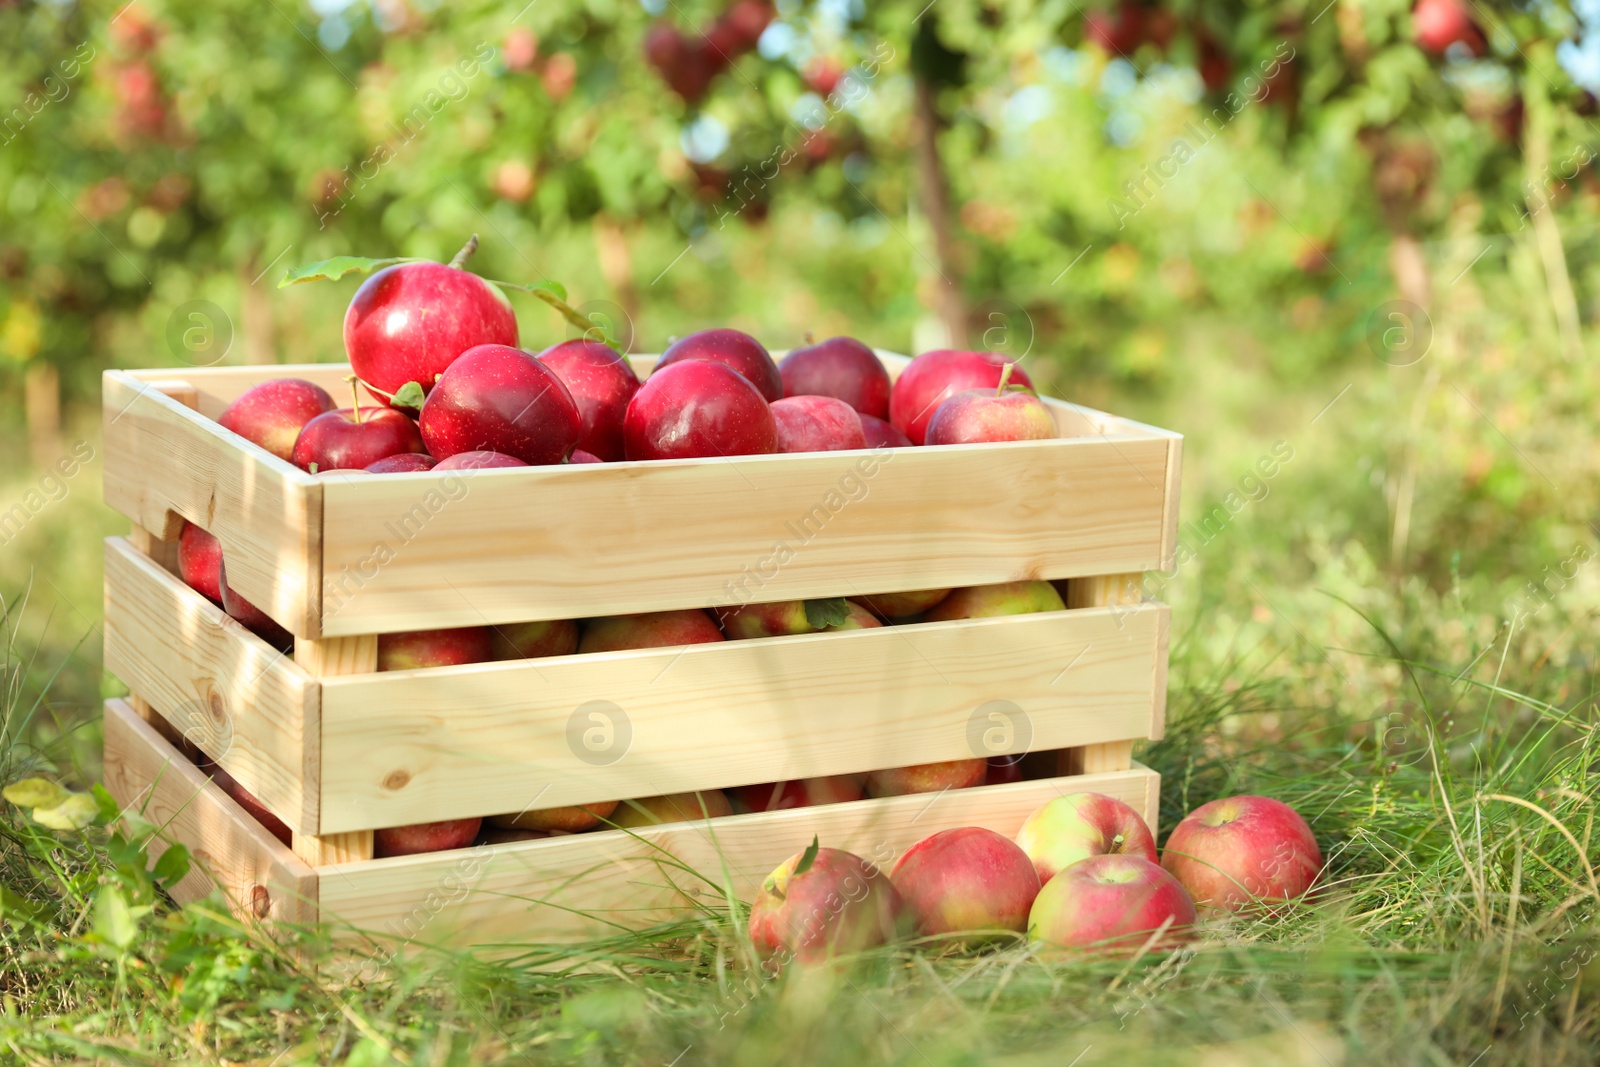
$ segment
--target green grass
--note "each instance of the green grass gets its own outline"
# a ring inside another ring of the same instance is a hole
[[[1593,382],[1536,343],[1541,307],[1486,265],[1439,299],[1435,349],[1415,368],[1386,368],[1360,347],[1323,377],[1289,386],[1266,365],[1233,366],[1234,354],[1270,342],[1267,327],[1193,315],[1194,351],[1170,391],[1114,395],[1104,403],[1187,433],[1185,517],[1207,512],[1281,439],[1296,455],[1161,591],[1175,606],[1168,734],[1139,755],[1163,774],[1162,833],[1198,802],[1239,791],[1276,795],[1308,816],[1331,863],[1319,898],[1280,915],[1211,927],[1188,951],[1129,960],[1040,959],[1018,944],[979,952],[939,943],[893,947],[843,965],[767,979],[749,966],[738,910],[572,949],[526,945],[499,959],[415,949],[385,969],[352,967],[317,930],[283,932],[279,941],[239,926],[218,903],[173,910],[103,829],[83,839],[41,830],[12,807],[0,821],[0,874],[9,916],[0,930],[0,1062],[254,1063],[1049,1064],[1590,1064],[1600,1059],[1600,980],[1595,802],[1600,780],[1595,708],[1600,568],[1587,561],[1545,601],[1511,604],[1518,592],[1581,545],[1597,549],[1589,517],[1600,512]],[[84,785],[97,779],[98,533],[117,527],[85,484],[49,511],[0,560],[0,577],[12,592],[0,780],[51,770]],[[124,930],[96,902],[109,888],[154,910]],[[773,865],[805,843],[774,843]]]

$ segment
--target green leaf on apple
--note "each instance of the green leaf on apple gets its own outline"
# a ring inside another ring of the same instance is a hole
[[[422,261],[416,257],[371,258],[351,256],[338,256],[329,259],[300,266],[289,270],[279,284],[280,288],[306,281],[327,280],[338,280],[351,273],[368,273],[401,263]]]
[[[821,630],[844,623],[849,616],[850,610],[848,601],[844,597],[805,600],[805,610],[807,621],[814,629]]]
[[[402,386],[390,399],[390,407],[420,411],[425,400],[425,395],[420,384],[415,381],[411,381]]]
[[[793,872],[792,877],[804,874],[811,868],[815,861],[819,852],[819,837],[814,834],[813,840],[802,854]]]
[[[585,339],[598,340],[622,354],[621,348],[617,341],[608,335],[603,325],[567,303],[567,291],[560,283],[550,280],[541,281],[530,285],[491,279],[485,279],[503,288],[529,293],[558,311],[568,322],[582,330]]]

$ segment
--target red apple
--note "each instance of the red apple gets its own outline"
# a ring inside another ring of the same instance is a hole
[[[866,447],[875,449],[882,447],[896,448],[901,447],[912,447],[912,442],[904,433],[886,421],[863,413],[860,417]]]
[[[778,365],[785,398],[806,395],[832,397],[845,402],[861,414],[883,419],[888,415],[891,385],[888,372],[869,346],[853,338],[840,336],[789,351]]]
[[[582,429],[577,405],[557,374],[528,353],[502,344],[481,345],[461,353],[439,378],[422,407],[418,423],[428,451],[442,461],[460,452],[491,450],[511,456],[531,465],[562,463],[575,447]]]
[[[226,577],[226,560],[218,561],[218,579],[221,595],[220,599],[225,613],[240,623],[267,643],[280,650],[292,649],[293,636],[269,616],[229,587]]]
[[[861,800],[865,796],[859,777],[852,775],[839,775],[743,786],[729,791],[736,809],[742,812],[763,812]]]
[[[873,613],[860,603],[852,600],[846,600],[847,612],[845,619],[841,622],[823,627],[823,632],[835,632],[871,628],[881,628],[883,624]]]
[[[216,764],[207,761],[201,768],[227,795],[274,837],[286,846],[292,846],[292,830],[226,771]]]
[[[866,789],[869,795],[876,798],[916,793],[937,792],[947,789],[966,788],[983,785],[987,770],[987,758],[973,758],[878,770],[869,773],[866,782]]]
[[[736,0],[718,20],[731,30],[736,46],[744,50],[754,49],[774,15],[771,5],[763,0]]]
[[[916,843],[901,856],[891,872],[891,880],[901,894],[914,921],[916,933],[922,936],[980,932],[1027,932],[1030,909],[1040,889],[1040,880],[1030,859],[1016,844],[994,831],[978,827],[964,827],[938,832]]]
[[[471,470],[529,466],[521,460],[503,453],[489,450],[472,451],[456,453],[437,462],[432,469],[439,471],[460,470]]]
[[[380,634],[378,638],[377,671],[405,670],[485,662],[492,658],[491,630],[487,627],[470,627]]]
[[[1155,863],[1156,849],[1151,831],[1137,811],[1118,799],[1100,793],[1080,792],[1054,798],[1039,807],[1026,820],[1016,836],[1016,842],[1034,862],[1042,883],[1047,883],[1060,871],[1092,856],[1115,854],[1135,855]]]
[[[389,473],[418,472],[432,469],[438,462],[431,456],[422,452],[406,452],[383,458],[362,469],[368,473]]]
[[[994,389],[999,385],[1005,366],[1013,366],[1009,383],[1032,388],[1031,378],[1013,362],[996,353],[953,350],[934,350],[916,357],[902,371],[893,386],[890,399],[890,422],[907,436],[914,445],[923,445],[927,424],[940,403],[955,393],[970,389]]]
[[[1065,610],[1065,606],[1058,591],[1047,581],[1021,581],[956,589],[926,613],[925,621],[945,621],[959,619],[1023,614]]]
[[[344,319],[343,335],[347,355],[354,373],[386,402],[408,382],[417,382],[426,393],[460,354],[484,344],[515,346],[518,342],[517,323],[509,301],[498,287],[459,267],[430,262],[410,262],[382,269],[366,280],[355,293]]]
[[[611,821],[617,827],[632,828],[668,823],[698,821],[732,815],[733,810],[726,795],[720,789],[700,792],[690,792],[627,800],[620,803]]]
[[[501,51],[503,62],[508,70],[520,72],[533,69],[538,56],[538,39],[534,31],[525,27],[514,27],[505,37]]]
[[[773,402],[771,411],[776,427],[780,451],[787,453],[860,450],[867,447],[859,415],[845,402],[832,397],[812,396],[793,396]]]
[[[219,424],[285,460],[291,459],[294,446],[303,426],[313,418],[335,408],[335,402],[326,390],[310,382],[293,378],[268,381],[249,389],[226,408],[217,420]]]
[[[1413,37],[1420,48],[1435,54],[1444,54],[1453,44],[1462,43],[1471,55],[1480,55],[1485,47],[1484,37],[1473,21],[1467,3],[1462,0],[1418,0],[1412,11]]]
[[[567,655],[576,652],[578,645],[578,626],[573,620],[552,620],[546,621],[502,624],[493,627],[493,659],[500,660]]]
[[[778,368],[765,347],[753,337],[738,330],[722,328],[703,331],[686,336],[670,344],[656,363],[652,376],[664,368],[683,361],[704,360],[722,364],[736,371],[752,383],[769,403],[784,397],[784,387]]]
[[[860,598],[866,605],[880,616],[890,620],[908,618],[929,610],[950,595],[951,589],[932,589],[879,594]]]
[[[817,56],[807,63],[803,71],[803,76],[807,85],[824,98],[830,96],[837,87],[844,74],[844,67],[836,58],[824,56]]]
[[[985,784],[990,785],[1008,784],[1022,781],[1024,777],[1022,770],[1021,757],[1014,755],[988,756]]]
[[[1132,0],[1122,0],[1114,11],[1092,11],[1084,16],[1084,36],[1105,51],[1117,55],[1125,56],[1137,49],[1144,39],[1144,8]]]
[[[511,829],[502,828],[486,825],[480,831],[482,840],[489,844],[502,844],[544,839],[558,835],[550,831]]]
[[[696,359],[675,363],[654,371],[629,403],[624,422],[625,456],[630,460],[669,459],[775,453],[779,451],[777,429],[770,407],[756,387],[736,371],[720,363]]]
[[[577,652],[585,653],[672,646],[723,641],[725,637],[711,616],[701,609],[680,609],[593,619],[585,627]]]
[[[1322,855],[1308,824],[1293,808],[1273,798],[1245,795],[1210,801],[1188,814],[1170,834],[1162,854],[1162,865],[1182,883],[1202,910],[1232,912],[1243,910],[1259,901],[1281,901],[1302,897],[1315,882],[1323,866]]]
[[[536,357],[562,380],[579,409],[582,429],[577,446],[600,459],[613,462],[624,459],[623,422],[629,402],[640,387],[639,379],[627,360],[602,343],[581,339],[572,339],[547,348]]]
[[[471,845],[477,837],[482,822],[481,818],[467,818],[378,829],[374,831],[374,857],[379,858],[427,853],[461,848]]]
[[[296,440],[291,456],[292,462],[306,471],[361,470],[383,458],[407,452],[421,453],[427,451],[415,423],[399,410],[381,407],[361,407],[358,414],[351,409],[339,409],[316,416],[306,423]]]
[[[575,833],[593,829],[612,816],[619,802],[612,800],[579,805],[525,811],[520,813],[491,816],[488,821],[492,826],[501,829],[552,831]]]
[[[866,860],[843,850],[822,848],[792,856],[767,877],[752,907],[748,930],[757,953],[782,965],[792,961],[813,964],[835,955],[859,952],[897,939],[909,924],[903,900],[887,876]],[[812,858],[808,866],[801,867],[809,852]]]
[[[575,449],[568,460],[568,464],[596,464],[604,462],[603,460],[591,453],[581,449]]]
[[[1070,948],[1117,952],[1136,951],[1166,924],[1160,944],[1167,945],[1187,939],[1197,918],[1194,902],[1175,878],[1147,858],[1129,855],[1098,855],[1078,862],[1044,884],[1033,904],[1028,921],[1029,941]]]
[[[185,521],[179,538],[178,561],[180,577],[189,586],[218,605],[222,603],[220,576],[222,553],[220,542],[202,528]]]
[[[953,395],[941,403],[927,425],[924,444],[929,445],[945,445],[1051,439],[1058,435],[1051,412],[1035,394],[1025,390],[1007,391],[1002,386],[1000,390],[968,390]]]

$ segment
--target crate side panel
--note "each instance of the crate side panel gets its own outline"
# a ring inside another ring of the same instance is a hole
[[[313,682],[287,657],[268,646],[204,598],[117,537],[106,540],[105,667],[151,704],[178,733],[220,764],[264,804],[294,828],[316,829],[317,815],[310,746],[316,744]]]
[[[800,636],[322,680],[322,825],[324,833],[822,775],[1146,737],[1151,726],[1156,658],[1166,606],[1149,604]]]
[[[111,700],[105,706],[105,784],[122,807],[137,811],[163,830],[164,837],[186,844],[195,862],[189,874],[173,890],[181,904],[203,897],[219,884],[240,917],[307,923],[316,919],[317,875],[252,819],[123,701]],[[153,861],[166,849],[166,843],[157,841],[149,849]]]
[[[324,629],[327,634],[353,634],[882,592],[1152,569],[1163,550],[1168,442],[1165,438],[1084,439],[656,464],[631,464],[469,472],[450,479],[431,474],[327,479],[324,488]]]
[[[1065,793],[1088,790],[1109,794],[1144,812],[1159,776],[1145,767],[1133,770],[739,816],[639,830],[636,837],[614,831],[319,868],[324,918],[381,937],[431,944],[511,945],[599,936],[682,916],[688,907],[719,908],[725,883],[739,899],[751,901],[764,878],[779,864],[808,845],[815,833],[825,845],[854,852],[888,870],[907,848],[935,831],[979,825],[1011,837],[1037,806]],[[677,862],[703,877],[672,867]]]
[[[303,636],[316,636],[319,617],[321,488],[312,478],[131,376],[109,370],[103,377],[104,441],[104,495],[107,504],[140,526],[170,540],[179,530],[172,517],[180,516],[208,530],[223,544],[230,586],[290,630]]]

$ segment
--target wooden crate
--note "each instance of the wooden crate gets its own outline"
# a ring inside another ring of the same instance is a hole
[[[306,474],[216,425],[213,418],[246,388],[275,376],[308,377],[338,394],[345,366],[310,366],[106,373],[106,500],[134,521],[131,537],[106,541],[106,664],[134,694],[108,711],[107,750],[123,798],[168,788],[153,777],[181,736],[209,754],[294,830],[292,851],[266,838],[190,765],[171,781],[211,798],[177,823],[179,839],[210,854],[218,878],[244,906],[279,917],[332,916],[370,926],[463,859],[459,853],[373,861],[372,831],[387,826],[1025,751],[1050,752],[1059,777],[951,794],[937,804],[953,820],[917,821],[916,837],[950,824],[1013,825],[1044,797],[1101,781],[1154,816],[1152,773],[1131,764],[1132,742],[1163,733],[1168,609],[1140,598],[1139,572],[1171,565],[1182,438],[1172,433],[1052,400],[1062,439],[999,445],[382,476]],[[1043,614],[398,672],[375,672],[379,633],[996,582],[1022,578],[1060,579],[1068,610]],[[913,796],[650,830],[678,850],[758,877],[809,840],[775,842],[775,829],[811,826],[829,835],[912,833]],[[630,872],[614,886],[595,872],[597,900],[650,868],[630,836],[615,831],[496,848],[492,892],[460,911],[475,936],[525,933],[526,907],[490,902],[534,866],[558,879],[586,870]],[[175,578],[175,540],[186,518],[222,541],[231,584],[296,635],[292,655],[273,650]],[[257,874],[275,881],[300,905],[260,904]],[[625,739],[598,754],[579,742],[594,723]],[[905,360],[883,354],[892,375]]]

